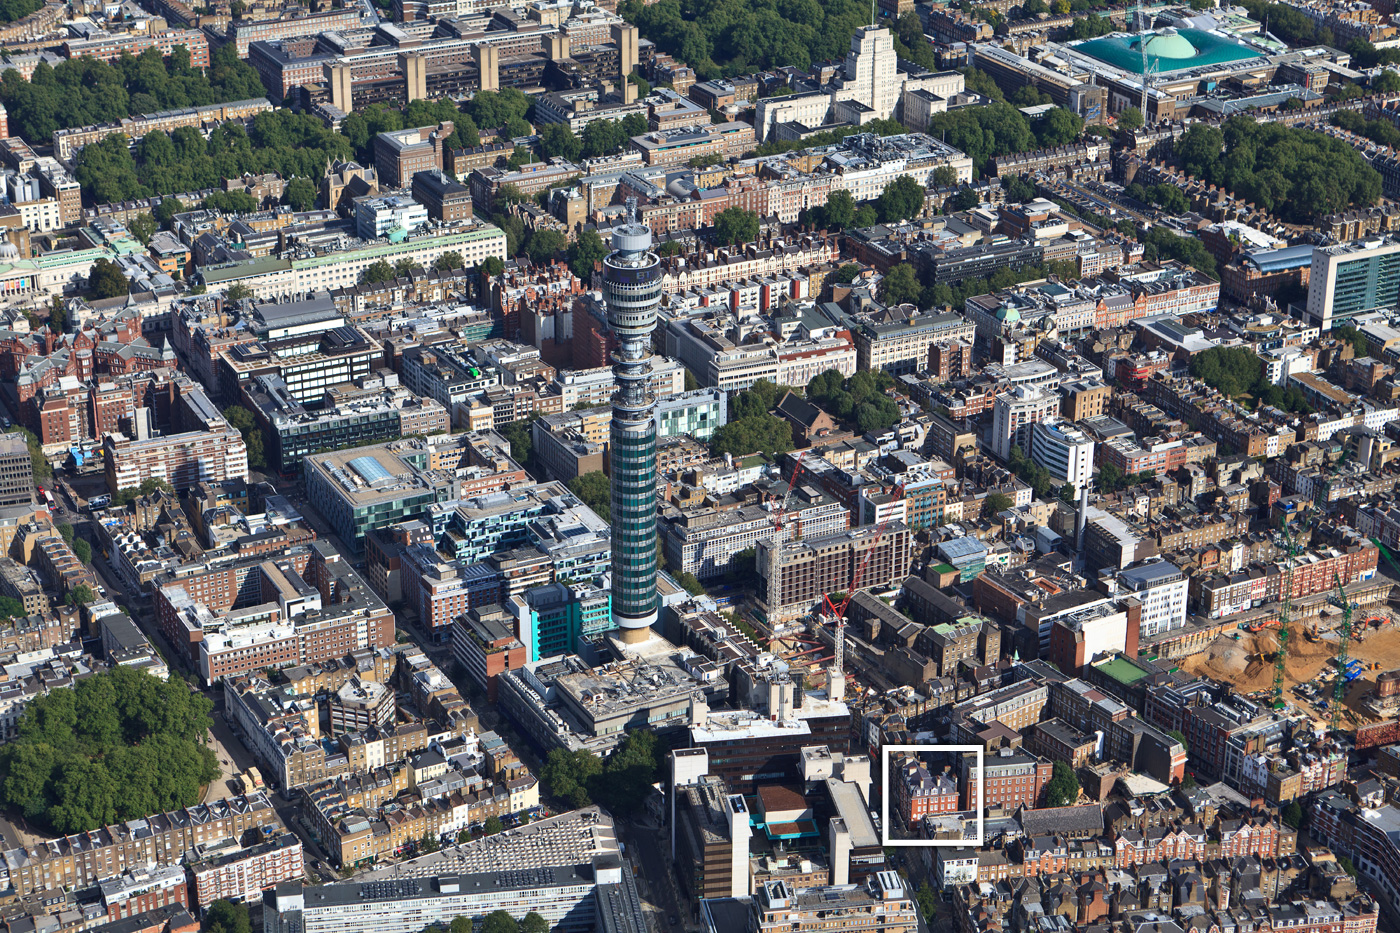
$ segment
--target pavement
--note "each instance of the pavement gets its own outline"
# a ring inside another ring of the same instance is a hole
[[[698,929],[698,918],[693,915],[690,903],[679,893],[676,874],[671,865],[669,832],[665,829],[642,821],[626,821],[618,820],[619,837],[628,848],[632,863],[640,869],[638,891],[657,931],[678,930],[688,931]],[[668,919],[675,915],[681,922],[678,927],[671,926]]]

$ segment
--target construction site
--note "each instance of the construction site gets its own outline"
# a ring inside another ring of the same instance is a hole
[[[1222,635],[1205,651],[1181,660],[1181,670],[1234,685],[1238,691],[1266,701],[1274,688],[1279,645],[1278,628],[1264,628],[1254,634],[1243,629],[1232,635]],[[1305,625],[1289,623],[1282,682],[1285,700],[1325,723],[1331,720],[1332,691],[1337,669],[1335,662],[1340,636],[1336,630],[1324,631],[1309,639]],[[1345,684],[1345,702],[1339,725],[1352,726],[1380,720],[1361,703],[1375,689],[1378,676],[1400,664],[1400,627],[1396,613],[1388,610],[1374,611],[1367,619],[1382,619],[1381,626],[1355,624],[1361,640],[1354,635],[1349,641],[1348,662],[1355,662],[1352,679]]]

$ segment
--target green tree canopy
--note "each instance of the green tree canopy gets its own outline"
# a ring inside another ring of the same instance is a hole
[[[561,232],[551,229],[539,229],[530,235],[526,245],[526,251],[532,261],[538,263],[547,263],[567,247],[567,240]]]
[[[1230,397],[1242,395],[1253,387],[1260,377],[1263,367],[1262,361],[1250,347],[1215,347],[1191,357],[1190,373]]]
[[[1075,804],[1081,786],[1073,769],[1065,761],[1056,761],[1053,766],[1052,775],[1046,787],[1048,807],[1059,807]]]
[[[1306,129],[1256,122],[1250,117],[1232,117],[1219,128],[1196,124],[1183,135],[1176,151],[1183,168],[1202,180],[1226,189],[1291,223],[1308,224],[1320,216],[1375,205],[1381,193],[1380,176],[1349,142]]]
[[[608,254],[608,248],[596,230],[589,229],[581,232],[568,249],[568,259],[571,270],[581,279],[586,282],[590,279],[596,264]]]
[[[921,214],[924,208],[926,189],[911,177],[902,175],[887,184],[876,202],[876,210],[882,222],[892,222],[914,218]]]
[[[716,239],[719,244],[725,246],[740,245],[757,241],[760,224],[757,213],[735,206],[721,211],[715,216],[714,225]]]
[[[203,929],[203,933],[251,933],[249,912],[246,905],[219,898],[210,905],[206,913]]]
[[[771,455],[787,452],[793,448],[791,425],[785,420],[771,414],[765,413],[729,422],[718,429],[711,438],[711,453],[716,456],[728,454],[737,458],[760,452]]]
[[[308,211],[314,208],[318,195],[316,186],[310,179],[302,177],[294,177],[287,183],[284,193],[285,202],[295,211],[300,212]]]
[[[177,677],[163,682],[140,670],[121,666],[79,681],[71,688],[34,699],[21,717],[18,738],[0,748],[0,802],[61,833],[71,833],[198,803],[203,786],[219,775],[217,758],[203,742],[210,727],[212,703]]]
[[[602,471],[594,471],[569,479],[568,487],[581,501],[607,522],[611,522],[611,484],[607,476]]]
[[[1118,113],[1117,121],[1119,128],[1126,130],[1135,130],[1143,125],[1144,119],[1142,112],[1138,107],[1128,106]]]
[[[997,156],[1027,151],[1036,147],[1035,137],[1025,116],[1012,105],[1002,102],[995,102],[986,107],[966,107],[935,115],[930,122],[929,134],[945,140],[969,156],[979,174],[985,174],[991,159]]]
[[[1014,498],[1004,493],[995,492],[989,494],[983,499],[982,517],[989,517],[994,516],[1014,506]]]
[[[434,269],[440,272],[448,272],[459,269],[465,269],[465,261],[460,252],[454,251],[446,251],[440,255],[434,263]]]
[[[105,258],[99,258],[94,262],[89,274],[88,285],[95,296],[100,299],[113,298],[125,295],[129,292],[129,282],[116,263]]]
[[[209,69],[191,68],[188,48],[177,45],[166,63],[157,49],[150,49],[137,56],[125,54],[113,64],[90,57],[75,57],[52,67],[41,61],[28,82],[10,68],[0,82],[0,102],[8,109],[11,132],[32,142],[50,138],[55,130],[116,121],[131,115],[266,96],[266,91],[254,70],[237,56],[236,47],[224,46],[211,52]],[[0,4],[0,21],[7,11],[23,10],[36,0],[3,0]]]
[[[880,299],[887,305],[895,305],[907,303],[915,304],[919,302],[922,287],[912,265],[905,263],[893,267],[881,282]]]

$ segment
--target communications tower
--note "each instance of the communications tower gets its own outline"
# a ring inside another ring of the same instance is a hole
[[[619,344],[612,356],[616,392],[613,398],[610,455],[612,488],[611,589],[611,614],[626,643],[645,641],[658,615],[656,500],[657,459],[654,408],[648,384],[652,368],[651,342],[662,292],[661,261],[652,248],[652,233],[647,225],[637,220],[635,199],[628,199],[628,222],[615,228],[611,239],[612,251],[603,261],[603,291],[608,310],[608,323]]]

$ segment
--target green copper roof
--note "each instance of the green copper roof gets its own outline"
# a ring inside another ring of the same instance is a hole
[[[1197,29],[1182,28],[1161,30],[1143,34],[1115,34],[1082,42],[1071,46],[1078,52],[1134,74],[1143,74],[1143,40],[1146,40],[1146,57],[1149,63],[1155,61],[1157,74],[1165,74],[1203,66],[1218,65],[1265,57],[1262,53],[1225,37]]]

